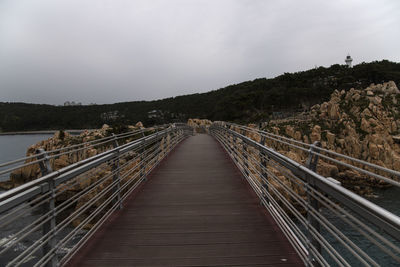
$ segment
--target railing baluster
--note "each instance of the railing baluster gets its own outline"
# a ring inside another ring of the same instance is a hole
[[[237,143],[236,136],[233,136],[233,145],[232,152],[233,150],[233,155],[235,162],[238,162],[237,149]]]
[[[140,162],[140,178],[144,180],[146,180],[145,173],[146,166],[145,162],[146,154],[146,141],[144,131],[142,131],[142,135],[144,139],[143,139],[142,143],[143,147],[141,151]]]
[[[122,209],[121,193],[120,187],[121,189],[120,182],[121,184],[120,174],[120,170],[119,166],[120,160],[120,153],[119,149],[117,149],[116,153],[115,151],[116,156],[114,160],[113,161],[112,167],[113,177],[113,182],[117,181],[117,182],[113,190],[114,193],[117,192],[117,197],[118,198],[114,199],[114,203],[118,202],[119,203],[118,208],[121,209]],[[113,134],[114,136],[113,145],[114,149],[119,147],[118,140],[117,142],[117,137]]]
[[[247,177],[249,177],[249,167],[248,160],[249,162],[248,155],[248,149],[247,145],[243,139],[242,142],[242,146],[243,150],[242,150],[244,165],[244,170]]]
[[[309,207],[310,207],[317,211],[319,210],[319,206],[318,201],[311,195],[309,187],[315,189],[314,185],[307,181],[306,185],[308,185],[306,188],[307,199],[308,203],[307,208],[307,219],[308,225],[307,223],[308,230],[307,228],[308,238],[308,258],[310,262],[315,266],[319,266],[319,265],[315,258],[314,252],[310,248],[310,244],[316,249],[318,253],[321,253],[321,246],[317,239],[311,234],[310,226],[314,228],[320,234],[320,224],[315,218],[312,214]],[[321,143],[319,141],[315,141],[311,146],[309,150],[309,155],[306,164],[307,168],[315,172],[317,167],[318,161],[319,156],[313,153],[315,152],[319,153],[319,147],[321,147]]]
[[[266,170],[267,167],[269,162],[269,156],[268,158],[264,150],[265,149],[260,149],[259,154],[261,161],[261,170],[263,185],[265,192],[266,193],[263,193],[265,200],[266,198],[267,203],[269,203],[269,199],[267,193],[268,191],[269,193],[269,188],[268,174]],[[265,146],[265,136],[261,136],[260,144],[263,146]]]
[[[42,206],[42,214],[47,214],[50,212],[51,219],[43,224],[42,233],[43,237],[47,234],[52,231],[51,237],[49,239],[44,245],[43,243],[42,249],[43,257],[56,247],[56,237],[55,233],[56,227],[55,202],[55,186],[54,179],[49,179],[48,182],[49,190],[51,193],[49,201],[44,203]],[[36,152],[38,155],[37,159],[45,159],[39,162],[40,169],[41,171],[42,177],[52,172],[52,170],[48,156],[44,149],[40,148]],[[58,266],[58,259],[56,253],[57,250],[55,250],[52,255],[50,261],[45,266],[52,267]]]

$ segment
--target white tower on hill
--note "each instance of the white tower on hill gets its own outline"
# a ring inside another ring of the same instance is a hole
[[[345,60],[345,62],[350,69],[352,66],[352,62],[353,60],[349,54],[348,54]]]

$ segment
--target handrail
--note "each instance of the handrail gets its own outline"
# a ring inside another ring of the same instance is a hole
[[[136,139],[126,143],[117,143],[127,136],[133,137],[131,133],[112,137],[106,140],[112,142],[113,148],[91,157],[72,164],[57,171],[52,171],[49,163],[50,157],[46,152],[42,152],[37,155],[42,171],[42,177],[10,190],[0,195],[0,230],[2,241],[0,245],[0,262],[9,266],[18,266],[22,264],[27,264],[37,266],[55,266],[66,263],[75,252],[114,211],[123,207],[123,202],[135,188],[144,181],[148,175],[173,148],[193,132],[189,126],[181,124],[174,124],[154,132],[153,129],[142,129],[139,136],[135,133]],[[25,248],[20,250],[21,245]]]
[[[246,135],[247,128],[223,122],[213,123],[209,131],[221,144],[260,198],[261,202],[271,214],[296,249],[306,265],[315,266],[333,264],[341,266],[362,264],[367,265],[378,265],[381,257],[374,255],[359,246],[360,239],[368,242],[397,265],[400,261],[400,218],[392,213],[341,186],[335,181],[317,174],[311,165],[312,157],[317,157],[321,154],[320,148],[316,149],[307,144],[310,158],[307,166],[293,160],[264,145],[265,135],[259,143]],[[361,235],[354,241],[344,233],[343,223]],[[335,222],[328,216],[335,217]],[[318,157],[313,161],[317,163]]]

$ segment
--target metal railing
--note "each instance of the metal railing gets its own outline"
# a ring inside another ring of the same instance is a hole
[[[32,181],[10,190],[0,195],[0,263],[9,266],[57,266],[66,263],[115,210],[123,208],[124,201],[134,189],[145,180],[147,176],[174,147],[194,131],[185,124],[176,124],[168,127],[145,129],[109,137],[68,148],[49,151],[39,150],[38,154],[18,161],[21,165],[8,168],[8,172],[26,165],[25,161],[30,160],[29,164],[39,164],[42,176]],[[49,160],[64,153],[73,153],[89,146],[98,146],[111,143],[112,147],[104,147],[103,152],[91,157],[80,160],[68,166],[53,172]]]
[[[339,182],[332,178],[315,173],[319,158],[329,159],[345,166],[383,180],[397,186],[399,173],[382,167],[355,159],[321,148],[318,143],[311,145],[248,127],[222,122],[212,124],[209,131],[222,145],[259,197],[262,203],[267,209],[307,266],[357,266],[361,265],[370,266],[377,266],[381,265],[390,266],[400,264],[400,218],[394,214],[382,208],[353,192],[341,186]],[[286,156],[267,146],[268,140],[284,145],[289,149],[295,148],[307,154],[308,158],[304,165]],[[346,159],[341,161],[328,155],[332,155]]]
[[[341,168],[345,168],[353,170],[365,176],[376,179],[400,188],[400,172],[395,170],[390,169],[365,161],[358,159],[323,148],[319,147],[313,154],[324,160]],[[254,134],[259,135],[263,142],[272,148],[278,148],[286,150],[295,151],[298,153],[302,152],[308,154],[309,150],[316,144],[310,144],[297,140],[272,133],[249,127],[226,122],[216,122],[222,125],[224,125],[236,131],[248,134]]]
[[[149,128],[144,128],[122,133],[115,135],[110,134],[102,138],[98,138],[91,136],[94,140],[83,142],[78,142],[77,144],[69,145],[55,149],[45,151],[48,159],[55,159],[60,157],[67,154],[70,158],[74,158],[75,162],[85,159],[85,153],[90,149],[99,149],[105,151],[113,148],[113,144],[115,140],[122,143],[126,141],[137,139],[138,137],[152,133],[169,127],[169,125],[162,125]],[[35,164],[39,164],[45,160],[43,156],[37,155],[44,152],[40,152],[37,154],[31,155],[6,162],[0,164],[0,177],[22,168],[31,166]],[[89,133],[94,131],[88,131]]]

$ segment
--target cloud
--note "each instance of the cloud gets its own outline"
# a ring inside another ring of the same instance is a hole
[[[10,0],[0,2],[0,101],[15,101],[60,104],[68,100],[103,103],[156,99],[183,94],[208,91],[258,77],[273,77],[284,72],[303,70],[318,65],[342,64],[345,56],[349,51],[356,62],[386,59],[399,61],[400,27],[400,5],[398,1],[297,1],[227,1],[177,1],[129,1],[125,0],[91,1]]]

